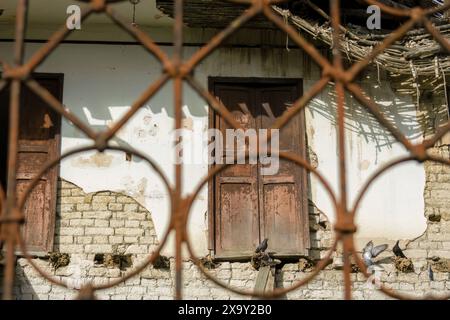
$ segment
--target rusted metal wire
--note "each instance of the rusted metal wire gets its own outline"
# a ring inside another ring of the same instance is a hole
[[[8,163],[7,191],[0,188],[0,240],[6,245],[6,265],[3,283],[3,299],[12,299],[16,257],[14,249],[18,244],[23,255],[34,269],[47,281],[68,288],[66,283],[49,275],[38,266],[30,256],[20,230],[24,220],[23,210],[26,200],[43,176],[64,159],[83,152],[112,150],[125,152],[143,159],[156,173],[162,181],[169,195],[171,219],[157,249],[139,266],[120,279],[102,285],[88,284],[79,290],[79,298],[86,299],[94,298],[96,291],[115,286],[138,274],[155,261],[171,233],[175,233],[176,276],[174,297],[182,299],[182,246],[186,245],[190,258],[203,274],[214,283],[234,293],[265,298],[279,297],[306,284],[327,266],[338,245],[342,243],[344,262],[344,297],[351,300],[351,258],[355,261],[366,277],[370,276],[354,245],[355,221],[358,208],[369,188],[376,179],[397,165],[410,161],[432,161],[450,166],[450,160],[430,155],[426,152],[445,134],[450,131],[450,122],[440,128],[434,136],[418,144],[414,144],[384,116],[379,107],[353,79],[374,59],[396,41],[400,39],[417,24],[422,24],[445,51],[450,52],[450,43],[429,20],[428,16],[450,9],[450,3],[438,7],[423,9],[419,7],[408,9],[393,8],[373,0],[364,0],[367,4],[379,6],[382,11],[391,15],[410,18],[376,47],[364,58],[345,70],[341,50],[340,0],[330,0],[330,17],[333,30],[333,62],[327,59],[293,27],[285,22],[271,7],[285,0],[228,0],[238,4],[247,4],[249,8],[190,57],[184,60],[183,53],[183,0],[175,0],[174,8],[175,18],[173,33],[174,55],[170,57],[146,34],[135,26],[131,26],[113,10],[110,4],[126,0],[77,0],[89,4],[82,12],[82,20],[94,13],[104,13],[121,28],[127,32],[162,64],[162,76],[149,86],[132,105],[129,111],[106,131],[97,133],[64,107],[50,92],[33,79],[32,72],[41,65],[71,32],[66,26],[54,33],[45,44],[25,62],[23,54],[28,5],[28,0],[17,0],[16,28],[14,48],[14,65],[8,65],[0,59],[4,71],[0,80],[0,92],[10,85]],[[171,185],[168,179],[154,161],[138,151],[127,147],[111,147],[108,142],[148,100],[156,94],[169,80],[173,80],[175,119],[175,129],[182,128],[183,82],[188,83],[233,129],[242,129],[228,109],[191,76],[197,65],[207,57],[242,26],[258,14],[262,14],[288,35],[292,41],[305,51],[322,70],[322,77],[273,124],[272,129],[281,129],[332,81],[337,99],[339,194],[336,195],[327,179],[306,160],[292,153],[279,152],[279,157],[293,163],[314,175],[326,190],[334,207],[336,217],[334,242],[325,256],[316,266],[312,273],[289,288],[276,289],[271,293],[258,293],[241,291],[223,284],[206,271],[193,251],[187,231],[187,222],[193,203],[204,186],[230,165],[220,165],[211,170],[191,194],[184,196],[182,188],[183,164],[175,164],[175,184]],[[20,95],[22,82],[56,112],[71,122],[93,142],[92,146],[73,150],[49,161],[40,171],[17,200],[16,185]],[[348,204],[345,133],[344,118],[346,90],[378,120],[409,152],[409,156],[395,160],[381,167],[367,180],[352,206]],[[401,299],[418,299],[381,286],[380,291],[391,297]],[[450,299],[450,294],[439,296],[424,296],[428,299]]]

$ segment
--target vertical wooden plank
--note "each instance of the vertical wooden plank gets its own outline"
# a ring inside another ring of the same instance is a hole
[[[259,241],[258,200],[256,177],[257,177],[257,165],[248,163],[240,164],[227,168],[215,178],[216,198],[216,254],[224,256],[251,255]],[[255,121],[254,107],[251,90],[245,87],[228,84],[221,84],[215,86],[215,95],[220,98],[223,103],[244,129],[255,129]],[[226,139],[227,129],[231,129],[225,121],[219,117],[217,127],[222,133],[225,140],[223,157],[225,161],[226,149],[232,149],[236,152],[237,145],[230,140]]]
[[[254,290],[255,293],[257,293],[261,294],[265,292],[268,282],[268,280],[271,274],[271,267],[269,266],[264,266],[259,269],[255,283]]]
[[[261,226],[263,234],[262,238],[269,238],[270,250],[282,255],[306,254],[309,239],[307,226],[308,214],[303,205],[307,198],[304,180],[304,170],[293,163],[280,159],[279,170],[277,174],[269,176],[262,176],[260,180],[260,204]],[[288,108],[299,96],[297,85],[280,85],[261,86],[259,100],[261,123],[261,128],[265,129],[270,127]],[[285,127],[280,130],[280,151],[294,153],[302,157],[305,147],[302,113],[298,113]]]

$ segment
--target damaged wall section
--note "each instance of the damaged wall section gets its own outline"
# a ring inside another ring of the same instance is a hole
[[[68,254],[70,261],[68,265],[55,268],[49,260],[35,259],[36,263],[49,273],[67,282],[75,289],[87,282],[104,283],[122,276],[146,258],[148,252],[152,252],[158,244],[150,213],[129,197],[109,191],[87,194],[71,183],[61,181],[55,242],[55,251]],[[393,289],[412,294],[421,295],[431,292],[440,293],[450,290],[450,201],[448,194],[450,183],[450,168],[434,163],[426,163],[425,213],[428,221],[427,230],[422,236],[412,241],[400,243],[407,257],[412,259],[414,270],[403,272],[396,269],[392,253],[389,249],[378,258],[379,265],[384,269],[379,274],[381,282]],[[98,299],[172,299],[175,279],[174,261],[171,257],[162,268],[149,267],[141,274],[116,287],[98,292]],[[330,247],[334,235],[327,217],[310,201],[311,249],[309,257],[302,258],[298,263],[286,263],[276,272],[276,286],[287,287],[310,274],[314,265]],[[32,268],[22,257],[18,262],[15,292],[17,299],[73,299],[77,291],[64,289],[46,282]],[[305,286],[287,295],[287,299],[341,299],[343,295],[342,261],[338,252],[333,258],[333,262],[312,281]],[[185,299],[236,299],[241,297],[220,288],[205,278],[191,261],[183,261]],[[216,262],[209,272],[225,284],[241,289],[253,290],[257,273],[248,262]],[[355,269],[351,275],[355,299],[387,298],[366,282],[362,273]],[[124,268],[116,264],[96,263],[95,257],[99,255],[130,255],[133,266]],[[449,146],[442,146],[432,151],[443,157],[450,158]]]

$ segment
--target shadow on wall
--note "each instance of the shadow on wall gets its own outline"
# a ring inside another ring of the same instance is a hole
[[[433,109],[426,112],[417,112],[416,101],[412,101],[410,97],[400,96],[394,94],[384,81],[381,86],[374,83],[374,87],[368,89],[366,84],[363,88],[373,100],[377,102],[381,113],[410,139],[422,138],[428,126],[434,127],[437,122],[446,115],[446,109],[438,104],[432,102],[426,93],[421,99],[421,109]],[[367,143],[374,142],[378,151],[391,147],[395,140],[391,135],[367,109],[362,106],[351,96],[347,93],[345,110],[346,122],[346,129],[363,137]],[[141,108],[138,116],[133,117],[130,122],[137,121],[142,122],[142,132],[136,129],[132,131],[138,135],[157,136],[158,128],[163,122],[171,126],[174,118],[171,86],[167,85],[151,99],[151,103]],[[102,101],[102,107],[92,107],[96,101],[92,102],[91,107],[70,106],[70,110],[97,131],[105,131],[130,108],[125,106],[119,107],[121,98],[115,100],[108,96],[108,102]],[[306,109],[310,110],[313,118],[319,115],[329,121],[332,125],[336,127],[336,99],[333,88],[330,84],[326,90],[308,105]],[[190,89],[186,87],[184,117],[207,117],[208,109],[205,102]],[[113,140],[121,147],[130,147],[129,141],[127,141],[118,134]],[[140,123],[136,122],[132,125],[139,127]]]
[[[411,140],[423,137],[426,127],[431,125],[440,117],[436,114],[444,113],[444,108],[440,108],[431,112],[425,112],[419,113],[415,103],[408,97],[395,95],[388,87],[385,82],[381,86],[377,85],[373,88],[363,88],[373,100],[378,103],[380,113]],[[360,104],[351,96],[347,92],[346,97],[345,117],[346,115],[346,129],[363,137],[367,143],[374,142],[377,150],[380,151],[384,148],[390,148],[396,140],[365,107]],[[311,112],[313,119],[318,115],[328,120],[333,126],[337,126],[336,103],[336,97],[332,86],[329,85],[327,91],[320,95],[311,103],[307,107]],[[424,98],[420,105],[424,108],[430,105],[430,102]]]
[[[135,88],[127,89],[126,94],[121,90],[116,91],[105,88],[105,91],[99,90],[90,96],[89,101],[79,101],[75,104],[67,106],[71,113],[90,126],[94,130],[99,132],[108,130],[113,124],[123,117],[130,107],[141,95],[144,90],[139,91]],[[137,113],[129,120],[126,126],[136,122],[142,122],[146,130],[149,130],[150,135],[156,134],[161,120],[167,121],[169,125],[173,125],[175,116],[173,105],[173,91],[170,80],[165,86],[141,107]],[[185,84],[183,90],[184,90],[183,101],[186,107],[183,110],[183,118],[193,117],[198,118],[207,117],[208,113],[207,104],[198,94]],[[71,137],[80,138],[79,130],[70,123],[68,124],[73,130],[63,132],[64,137]],[[127,142],[120,138],[116,135],[114,141],[121,146],[130,146]],[[73,94],[70,89],[66,88],[69,91],[68,96]],[[108,94],[100,94],[103,92],[108,92]],[[124,96],[130,98],[124,100]],[[68,98],[64,100],[70,100],[70,96]],[[149,84],[152,82],[147,80]]]
[[[25,271],[25,267],[19,263],[17,263],[16,266],[14,283],[13,292],[14,297],[18,300],[40,300],[38,293],[37,293]],[[4,266],[4,263],[0,263],[0,296],[4,295],[3,294]]]

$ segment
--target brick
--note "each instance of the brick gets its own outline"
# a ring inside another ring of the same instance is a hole
[[[78,236],[80,237],[76,237],[76,243],[79,244],[91,244],[93,240],[94,239],[90,236]]]
[[[109,243],[112,244],[120,244],[124,243],[124,237],[122,236],[109,236]]]
[[[122,211],[123,209],[123,204],[119,203],[109,203],[108,206],[108,210],[113,211]]]
[[[61,204],[72,204],[83,203],[84,199],[84,197],[62,197],[61,200]]]
[[[88,211],[92,210],[91,205],[89,204],[84,203],[80,203],[76,205],[77,210],[80,211]]]
[[[125,226],[125,222],[126,221],[122,220],[113,219],[109,221],[111,227],[123,227]]]
[[[71,195],[71,190],[69,189],[63,189],[59,191],[59,195],[62,197],[72,196]]]
[[[85,194],[83,190],[76,188],[74,188],[69,191],[71,191],[71,195],[74,196],[84,196]]]
[[[114,230],[113,228],[97,227],[86,227],[85,230],[85,234],[88,235],[112,235],[114,234]]]
[[[69,227],[67,228],[61,228],[59,232],[60,235],[75,235],[75,236],[79,235],[83,235],[84,233],[84,228],[80,227]]]
[[[94,224],[94,219],[74,219],[70,220],[70,226],[93,226]]]
[[[70,244],[74,242],[74,237],[72,236],[60,236],[56,238],[56,239],[58,243],[66,244]]]
[[[108,244],[94,244],[90,245],[86,245],[84,249],[86,253],[111,253],[112,251],[112,245]]]
[[[125,236],[124,238],[124,242],[127,243],[139,243],[139,238],[136,236]]]
[[[138,205],[136,204],[125,204],[124,207],[124,211],[127,212],[138,212]]]
[[[71,212],[75,210],[76,206],[75,204],[59,204],[57,207],[57,211],[60,212]]]
[[[93,204],[98,203],[106,204],[109,203],[114,202],[116,201],[116,197],[114,196],[98,195],[96,195],[92,197],[92,202]]]
[[[136,220],[129,220],[125,221],[125,227],[130,228],[138,228],[140,224],[140,222]]]
[[[108,236],[94,236],[93,239],[93,243],[96,244],[107,244],[109,243],[108,238]]]
[[[140,226],[147,229],[153,229],[154,227],[154,225],[152,221],[140,221]]]
[[[103,219],[107,219],[111,218],[112,214],[111,212],[90,211],[88,212],[83,212],[83,218]]]
[[[61,215],[62,219],[79,219],[83,216],[82,215],[80,212],[61,212],[60,217]]]
[[[143,234],[145,230],[133,228],[116,228],[115,231],[116,235],[120,235],[135,236],[139,236]]]
[[[116,198],[116,202],[119,203],[135,203],[135,200],[129,197],[125,196],[119,196]]]
[[[88,273],[89,276],[103,276],[107,273],[107,269],[103,267],[93,267],[95,268],[91,268]]]
[[[149,236],[145,236],[143,237],[139,237],[138,243],[139,242],[141,244],[155,244],[155,239],[153,237]]]
[[[97,219],[96,218],[94,225],[97,227],[108,227],[109,225],[109,220]]]
[[[92,206],[92,210],[99,211],[107,211],[108,209],[108,207],[106,203],[93,203]]]

